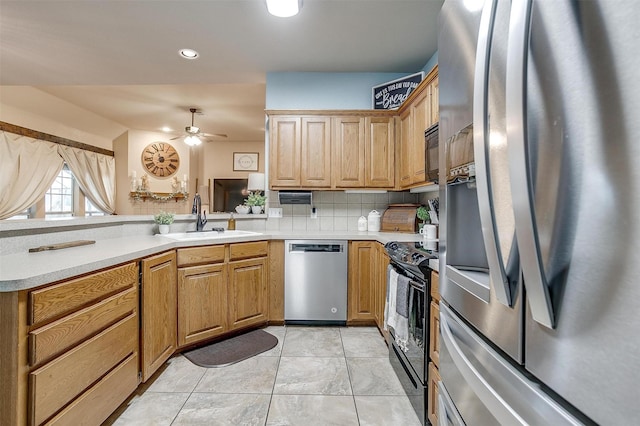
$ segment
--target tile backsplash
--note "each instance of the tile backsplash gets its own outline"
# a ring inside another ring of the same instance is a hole
[[[266,222],[266,231],[357,231],[357,223],[360,216],[367,216],[371,210],[376,210],[382,213],[390,204],[401,203],[418,203],[421,194],[413,194],[408,192],[390,192],[378,194],[368,193],[347,193],[340,191],[313,191],[312,195],[313,205],[280,205],[278,201],[278,191],[267,191],[269,208],[282,208],[283,218],[268,218]],[[316,206],[317,218],[311,218],[311,208]]]

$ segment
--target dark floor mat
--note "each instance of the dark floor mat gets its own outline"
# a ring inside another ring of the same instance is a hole
[[[247,333],[221,341],[213,343],[203,347],[183,353],[185,357],[195,364],[200,366],[209,368],[226,366],[246,359],[273,348],[277,345],[278,339],[274,336],[262,330],[254,330]]]

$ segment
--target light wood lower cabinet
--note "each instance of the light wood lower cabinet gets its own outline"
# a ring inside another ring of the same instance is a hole
[[[227,268],[225,264],[215,264],[211,265],[180,268],[178,274],[178,346],[183,347],[204,340],[215,337],[228,331],[227,310]]]
[[[269,297],[269,322],[275,324],[284,324],[284,241],[280,240],[272,240],[269,244]]]
[[[376,292],[374,282],[376,274],[376,242],[368,241],[353,241],[349,243],[348,258],[348,292],[347,319],[348,323],[374,323],[375,319],[374,317],[376,304],[375,297]]]
[[[386,270],[389,260],[383,245],[373,241],[350,241],[349,246],[348,275],[348,323],[355,324],[369,324],[378,326],[381,331],[384,325],[384,311],[386,296]]]
[[[138,386],[139,311],[138,304],[138,264],[132,262],[127,264],[36,289],[0,294],[0,381],[2,388],[0,395],[0,425],[56,425],[101,424]]]
[[[268,322],[269,316],[269,268],[268,263],[269,245],[267,241],[250,242],[178,249],[179,270],[178,275],[177,311],[178,347],[182,348],[206,341],[231,331]]]
[[[228,287],[229,293],[229,322],[231,330],[239,329],[266,322],[268,319],[267,280],[268,274],[266,258],[257,259],[233,262],[229,263],[229,283]]]
[[[145,259],[141,261],[142,276],[141,313],[142,318],[141,343],[141,361],[142,381],[146,382],[161,365],[175,352],[177,344],[177,284],[176,251],[171,251]]]
[[[429,363],[428,373],[427,406],[427,415],[429,420],[433,426],[438,426],[438,398],[439,394],[438,387],[438,383],[441,379],[437,367],[433,363]]]

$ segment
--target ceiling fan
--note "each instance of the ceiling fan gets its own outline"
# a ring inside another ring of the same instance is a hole
[[[189,110],[191,113],[191,125],[185,127],[185,134],[183,135],[172,138],[169,140],[175,140],[184,137],[184,141],[187,145],[192,146],[200,145],[203,139],[206,141],[211,141],[208,139],[213,137],[218,138],[227,138],[227,134],[212,134],[201,132],[199,127],[194,126],[194,117],[195,113],[202,113],[195,108],[190,108]]]

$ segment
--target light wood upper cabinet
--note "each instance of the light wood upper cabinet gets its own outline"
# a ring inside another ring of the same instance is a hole
[[[178,346],[183,347],[210,338],[217,336],[228,331],[227,312],[227,268],[225,264],[216,264],[183,268],[178,269]]]
[[[360,117],[346,117],[334,117],[332,121],[333,131],[333,155],[332,159],[334,167],[333,186],[337,188],[360,188],[365,186],[365,125],[364,120]]]
[[[365,187],[370,188],[393,188],[395,184],[395,124],[393,117],[369,117],[365,118],[366,131],[365,136]]]
[[[426,183],[425,162],[425,153],[426,147],[424,133],[426,129],[439,121],[438,105],[438,79],[436,66],[425,78],[398,110],[400,119],[400,130],[398,151],[399,161],[398,185],[396,189],[404,189]]]
[[[285,114],[281,111],[270,111],[270,188],[275,189],[294,189],[391,188],[395,187],[395,124],[393,111],[301,111],[299,115]]]
[[[413,101],[411,105],[412,129],[413,133],[412,137],[411,146],[412,151],[411,158],[411,184],[425,182],[425,168],[426,164],[425,159],[425,144],[424,131],[430,126],[431,116],[431,105],[430,90],[426,86]]]
[[[301,153],[300,186],[307,188],[331,188],[331,121],[330,117],[302,117],[301,122],[302,127],[301,138]]]
[[[297,116],[272,116],[270,120],[271,131],[270,136],[270,185],[275,188],[331,188],[331,133],[330,117],[318,116],[307,117]]]
[[[413,138],[413,131],[411,109],[409,109],[400,114],[400,128],[399,155],[400,159],[399,164],[399,184],[401,188],[410,186],[412,182],[413,168],[413,163],[412,159],[413,153],[413,146],[412,142]]]
[[[270,184],[274,187],[299,187],[301,183],[300,169],[301,137],[301,118],[296,116],[275,116],[270,118],[270,169],[269,178]]]
[[[142,318],[141,343],[141,365],[143,382],[149,379],[153,374],[175,351],[177,342],[177,278],[176,255],[175,251],[171,251],[141,260],[142,278],[141,311]]]

